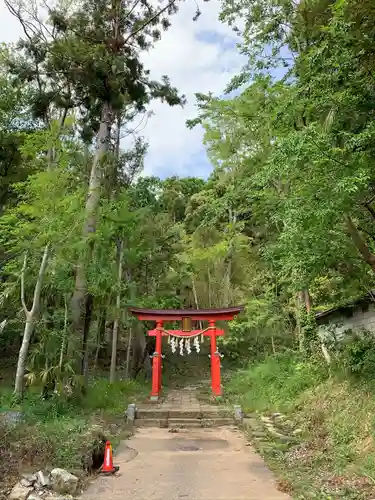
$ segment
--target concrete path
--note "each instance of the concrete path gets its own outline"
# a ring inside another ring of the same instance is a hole
[[[122,443],[114,458],[115,465],[121,466],[119,473],[111,477],[101,476],[93,482],[82,496],[82,500],[238,500],[285,500],[291,497],[278,491],[273,477],[258,454],[250,447],[246,445],[246,440],[241,431],[234,427],[218,428],[180,429],[176,432],[171,432],[167,429],[153,428],[140,428],[130,440]],[[168,398],[168,405],[174,399],[173,395]],[[197,403],[186,396],[193,406]],[[176,396],[180,405],[182,399]]]

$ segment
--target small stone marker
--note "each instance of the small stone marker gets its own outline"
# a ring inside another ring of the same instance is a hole
[[[41,470],[36,473],[37,481],[38,486],[39,486],[42,488],[48,487],[50,485],[50,481],[48,476],[42,471]]]
[[[235,405],[234,408],[234,418],[236,422],[242,422],[243,420],[244,415],[242,409],[240,405]]]
[[[0,413],[0,420],[4,422],[5,425],[10,426],[15,426],[21,422],[23,418],[23,416],[22,412],[18,411],[7,411]]]
[[[130,423],[134,423],[135,418],[136,414],[136,405],[134,404],[129,404],[126,412],[127,420]]]

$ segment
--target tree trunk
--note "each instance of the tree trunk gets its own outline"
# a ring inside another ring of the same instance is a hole
[[[195,305],[197,310],[199,309],[199,306],[197,294],[195,283],[194,276],[192,275],[191,274],[192,288],[194,300]]]
[[[126,358],[126,370],[125,375],[126,379],[129,379],[130,375],[130,366],[131,352],[131,348],[133,340],[133,330],[132,325],[129,326],[128,337],[127,351]]]
[[[62,371],[63,361],[64,356],[66,347],[68,331],[67,332],[68,326],[68,305],[66,296],[64,294],[64,305],[65,309],[64,320],[64,326],[63,335],[60,352],[59,366],[60,372]]]
[[[47,152],[47,170],[52,170],[57,166],[58,160],[56,153],[56,149],[53,145]],[[62,131],[67,117],[68,109],[64,108],[61,112],[59,120],[59,124],[57,132],[54,141],[57,141],[60,137]],[[46,124],[49,128],[52,133],[51,124],[48,119]]]
[[[305,301],[303,300],[305,299],[304,292],[299,292],[296,297],[296,330],[299,349],[299,350],[302,354],[305,350],[305,341],[303,329],[301,322],[301,310],[304,305]]]
[[[325,342],[321,342],[321,349],[326,362],[330,367],[331,364],[331,357],[325,344],[323,343]]]
[[[43,256],[38,275],[37,281],[34,290],[33,301],[31,310],[28,310],[25,300],[25,287],[24,283],[27,264],[27,257],[25,254],[23,266],[21,273],[21,301],[26,319],[23,338],[18,358],[14,389],[14,393],[17,398],[22,398],[24,386],[24,379],[26,363],[30,342],[33,331],[34,324],[38,314],[40,306],[40,300],[43,281],[48,262],[49,248],[49,243],[45,247]]]
[[[96,153],[92,164],[85,210],[84,225],[83,224],[82,238],[86,246],[86,250],[77,263],[76,270],[75,288],[71,303],[72,311],[72,324],[74,332],[82,337],[84,333],[84,319],[86,306],[85,301],[88,291],[86,267],[91,258],[92,250],[92,243],[86,240],[90,234],[95,232],[96,228],[96,216],[100,201],[102,178],[102,164],[109,147],[111,129],[113,117],[113,113],[109,103],[104,103],[102,109],[100,126],[97,138],[97,144]],[[81,373],[86,379],[88,374]],[[85,363],[82,363],[82,369],[85,369]],[[82,352],[83,358],[86,353]]]
[[[128,338],[127,350],[126,361],[126,378],[129,379],[131,370],[130,371],[131,354],[132,346],[134,341],[133,338],[133,328],[132,323],[133,319],[131,319],[131,323],[129,327]],[[130,291],[130,299],[132,303],[134,302],[135,298],[135,292],[134,285],[132,282],[132,274],[130,270],[128,269],[126,273],[126,277],[129,285]]]
[[[144,368],[147,375],[149,375],[152,369],[151,362],[149,354],[147,350],[147,344],[145,335],[142,328],[137,324],[133,338],[133,342],[132,346],[133,350],[132,369],[133,378],[136,378],[141,369]]]
[[[369,265],[375,273],[375,256],[370,250],[365,240],[357,228],[352,220],[349,215],[345,215],[345,220],[348,231],[355,245],[362,256],[363,260]]]
[[[116,376],[117,345],[118,341],[118,334],[120,318],[121,310],[121,286],[122,276],[123,254],[123,242],[124,241],[120,240],[117,245],[117,265],[118,269],[117,280],[116,310],[115,314],[115,318],[113,326],[112,345],[112,349],[110,371],[110,383],[114,383]]]
[[[231,278],[231,269],[232,267],[231,258],[228,258],[225,275],[224,277],[223,296],[223,306],[225,307],[229,307],[230,305],[230,298]]]
[[[275,336],[271,335],[271,337],[272,351],[274,356],[276,354],[276,350],[274,341],[274,337]]]
[[[15,382],[14,393],[17,397],[21,399],[23,395],[25,370],[26,363],[30,341],[32,335],[34,323],[30,313],[28,311],[26,318],[24,330],[23,338],[18,358],[17,368]]]
[[[131,365],[131,378],[135,378],[135,377],[138,372],[138,366],[140,365],[143,355],[142,348],[141,344],[140,346],[138,329],[140,328],[140,324],[135,324],[133,330],[131,350],[132,350]]]
[[[135,359],[136,363],[134,365],[134,378],[136,378],[138,374],[143,368],[147,377],[149,378],[152,371],[151,359],[149,353],[147,349],[147,344],[145,335],[142,328],[136,328],[136,334],[134,340],[136,346],[137,358]]]
[[[84,378],[83,392],[87,390],[89,375],[89,356],[90,352],[89,347],[89,339],[93,308],[94,299],[92,294],[87,294],[85,301],[85,307],[84,322],[83,331],[82,350],[83,354],[81,368],[81,374],[83,374]]]
[[[231,284],[232,266],[233,254],[234,250],[233,239],[233,233],[230,237],[228,244],[228,251],[225,260],[226,265],[226,269],[224,277],[224,286],[223,303],[224,307],[229,307],[231,302]],[[236,214],[229,208],[228,221],[232,227],[231,232],[236,224]]]
[[[98,328],[97,327],[96,349],[94,363],[94,368],[96,371],[97,365],[98,367],[99,354],[102,346],[102,342],[104,338],[105,334],[106,320],[106,316],[107,310],[105,306],[101,311],[100,314]]]
[[[7,319],[3,320],[0,324],[0,334],[1,334],[5,327],[7,323]]]
[[[194,277],[193,273],[191,277],[192,283],[192,288],[194,299],[195,305],[197,310],[199,310],[199,306],[197,293],[195,283]],[[199,328],[202,329],[203,329],[203,325],[202,321],[199,321]]]
[[[371,205],[370,203],[364,203],[365,208],[366,208],[371,215],[374,220],[375,220],[375,211]]]
[[[307,313],[310,314],[312,310],[312,302],[310,293],[308,288],[303,291],[304,298],[304,302],[306,309]]]
[[[207,268],[208,286],[208,303],[210,310],[212,307],[212,290],[211,275],[209,266],[209,264]]]
[[[306,338],[304,328],[305,325],[301,324],[301,313],[304,308],[309,315],[312,310],[312,302],[308,287],[297,294],[296,301],[296,307],[297,335],[298,339],[299,351],[302,353],[306,351]]]

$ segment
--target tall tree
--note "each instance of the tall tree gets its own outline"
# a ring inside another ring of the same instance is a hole
[[[163,6],[155,6],[148,2],[123,2],[119,0],[99,0],[92,2],[81,2],[69,11],[63,3],[48,9],[49,22],[53,28],[52,33],[45,23],[40,30],[34,30],[34,24],[27,21],[24,8],[15,9],[10,3],[9,8],[20,20],[27,36],[20,46],[24,52],[23,58],[11,61],[11,69],[20,78],[35,82],[35,113],[48,122],[51,110],[63,109],[63,119],[68,109],[80,109],[83,136],[87,141],[96,134],[96,146],[90,170],[82,236],[82,254],[77,261],[74,293],[72,299],[73,329],[83,337],[86,311],[90,297],[88,292],[87,269],[93,246],[92,234],[96,232],[97,218],[104,178],[108,164],[108,157],[111,133],[115,119],[125,112],[129,115],[131,109],[141,113],[152,98],[159,98],[171,105],[181,105],[185,101],[170,84],[166,76],[159,82],[150,79],[149,71],[145,70],[140,60],[140,51],[149,49],[161,36],[161,31],[170,27],[169,17],[177,11],[177,1],[173,0]]]

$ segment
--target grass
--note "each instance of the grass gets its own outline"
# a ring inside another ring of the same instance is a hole
[[[227,398],[239,397],[241,403],[245,411],[280,411],[285,408],[289,408],[300,394],[307,389],[314,386],[326,377],[327,375],[323,368],[311,362],[303,362],[289,353],[281,355],[270,357],[264,362],[254,365],[250,365],[247,369],[236,372],[229,381],[226,386],[225,394]]]
[[[270,466],[279,477],[279,486],[297,500],[368,500],[375,497],[375,384],[358,379],[354,381],[340,374],[330,377],[325,367],[313,360],[302,360],[294,353],[270,357],[261,363],[251,364],[246,369],[230,373],[229,379],[225,376],[225,401],[240,403],[247,413],[269,414],[273,412],[282,412],[294,428],[298,427],[301,431],[299,443],[288,447],[268,437],[270,443],[261,450]],[[116,445],[124,430],[124,412],[129,401],[143,400],[148,390],[144,384],[120,381],[110,386],[105,378],[92,379],[86,397],[79,399],[64,399],[54,398],[48,401],[41,401],[39,393],[28,393],[19,409],[24,413],[24,423],[14,428],[0,428],[0,491],[6,491],[1,482],[11,483],[18,475],[20,469],[35,470],[57,466],[82,474],[83,461],[90,455],[94,441],[102,433]],[[12,395],[10,390],[0,388],[0,412],[12,409]],[[200,397],[204,400],[209,397],[210,390],[208,381],[205,386],[201,386]],[[166,385],[179,383],[188,380],[182,377],[170,377]]]
[[[22,424],[12,427],[0,423],[0,491],[5,491],[7,485],[12,484],[19,474],[20,470],[35,471],[41,468],[62,467],[81,475],[91,458],[93,447],[102,435],[116,444],[124,436],[125,412],[128,403],[144,399],[148,389],[142,384],[131,381],[120,381],[110,385],[106,379],[93,379],[85,397],[68,399],[56,396],[46,401],[41,400],[39,391],[27,393],[21,405],[12,406],[12,393],[10,389],[0,388],[0,412],[20,410],[23,415]]]
[[[282,412],[301,432],[300,443],[291,447],[280,446],[276,441],[264,450],[265,457],[271,468],[277,473],[282,489],[289,490],[295,499],[315,499],[324,500],[344,498],[347,500],[375,498],[375,392],[373,383],[358,380],[354,381],[339,375],[329,377],[325,367],[311,361],[302,361],[292,354],[267,358],[264,362],[234,374],[228,383],[226,393],[230,400],[241,403],[246,412],[269,414],[273,412]]]

